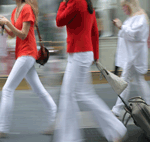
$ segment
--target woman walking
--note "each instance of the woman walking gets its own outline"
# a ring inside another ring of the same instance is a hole
[[[54,132],[54,142],[82,142],[83,140],[79,128],[78,120],[78,116],[79,108],[77,102],[78,101],[82,102],[92,113],[96,122],[101,129],[104,135],[108,141],[119,142],[126,133],[126,129],[122,123],[114,116],[108,107],[98,96],[94,91],[91,84],[91,80],[90,67],[95,59],[96,63],[99,58],[99,37],[97,25],[96,21],[95,12],[92,6],[91,0],[72,0],[66,1],[64,0],[60,5],[56,18],[56,23],[58,27],[63,26],[67,26],[67,43],[68,61],[63,81],[60,98],[58,119],[57,128],[59,129]]]
[[[142,94],[144,98],[147,103],[150,104],[150,89],[148,83],[145,81],[144,76],[146,73],[148,69],[148,51],[147,42],[149,34],[149,20],[147,15],[144,10],[140,7],[138,0],[122,0],[121,2],[122,8],[125,14],[129,16],[124,22],[122,25],[122,22],[118,19],[114,19],[114,23],[120,30],[118,35],[119,37],[118,46],[120,46],[117,54],[118,58],[122,58],[122,53],[121,49],[126,49],[123,51],[127,51],[125,53],[126,58],[121,61],[125,60],[123,64],[119,66],[123,68],[122,77],[128,84],[128,87],[122,92],[121,96],[126,102],[127,100],[129,95],[130,87],[130,81],[133,79],[136,84],[136,87],[138,92],[141,97]],[[122,109],[123,109],[124,105],[120,99],[121,98],[118,98],[116,103],[112,110],[114,114],[118,117],[119,117]]]
[[[34,31],[34,26],[36,22],[37,24],[38,12],[38,5],[36,0],[15,0],[16,2],[17,7],[13,10],[11,18],[11,23],[9,20],[2,16],[0,18],[0,25],[6,25],[10,28],[8,29],[5,27],[6,32],[13,37],[16,36],[16,50],[15,48],[16,61],[2,90],[2,95],[0,113],[0,137],[6,137],[6,134],[9,132],[10,126],[11,117],[13,105],[13,95],[16,88],[22,80],[24,77],[27,81],[31,86],[34,91],[41,99],[46,108],[48,117],[49,124],[48,125],[48,131],[45,131],[51,133],[52,133],[53,129],[53,125],[55,121],[56,112],[57,110],[56,105],[52,98],[42,85],[34,66],[35,61],[37,58],[37,49]]]

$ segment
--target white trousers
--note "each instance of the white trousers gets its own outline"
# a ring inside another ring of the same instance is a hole
[[[57,126],[58,127],[54,134],[54,137],[53,142],[81,142],[83,141],[80,129],[79,130],[78,118],[79,106],[78,108],[77,100],[81,101],[87,109],[88,108],[92,112],[94,120],[96,121],[99,127],[100,128],[101,128],[104,135],[109,141],[113,141],[114,139],[122,137],[126,132],[126,128],[124,126],[112,113],[108,107],[98,96],[94,91],[91,84],[91,80],[90,67],[93,61],[93,52],[79,52],[81,53],[77,53],[69,54],[68,61],[65,73],[61,90],[59,106],[59,112]]]
[[[12,114],[13,104],[13,95],[15,90],[20,83],[24,77],[31,86],[33,90],[40,98],[46,108],[46,110],[48,117],[48,125],[49,127],[54,123],[56,115],[57,108],[55,103],[50,95],[45,89],[41,83],[41,82],[36,71],[34,66],[35,60],[33,57],[29,56],[22,56],[17,59],[12,69],[4,86],[2,90],[1,106],[0,111],[0,132],[3,132],[8,133],[10,128],[10,123]]]
[[[130,87],[130,83],[131,85],[130,81],[133,79],[136,84],[136,89],[138,93],[138,96],[143,96],[144,100],[150,105],[150,89],[148,83],[145,81],[144,76],[144,75],[137,72],[134,66],[130,67],[132,68],[126,68],[122,73],[122,75],[121,75],[124,80],[128,83],[128,87],[120,94],[123,99],[127,102],[127,100],[129,99]],[[120,116],[120,114],[123,109],[124,105],[120,98],[118,96],[118,98],[115,105],[112,109],[112,110],[116,115]]]

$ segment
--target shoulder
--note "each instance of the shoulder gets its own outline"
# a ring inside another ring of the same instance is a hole
[[[32,9],[30,5],[29,4],[25,4],[23,8],[26,9]]]
[[[12,12],[11,17],[12,22],[14,19],[14,14],[15,16],[16,7]]]
[[[23,11],[29,12],[32,11],[32,7],[28,4],[25,4],[23,8]]]
[[[74,4],[83,6],[86,2],[86,0],[69,0],[67,4]]]
[[[25,4],[22,10],[23,12],[23,14],[28,14],[26,13],[30,14],[34,14],[32,8],[29,4]]]
[[[137,15],[133,17],[133,21],[139,22],[143,22],[145,19],[145,15],[143,14],[141,15]]]

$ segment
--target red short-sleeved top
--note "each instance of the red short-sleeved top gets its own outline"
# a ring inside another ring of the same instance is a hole
[[[35,16],[32,9],[30,5],[26,4],[25,4],[20,13],[18,18],[16,22],[15,22],[14,18],[15,18],[16,7],[13,11],[11,17],[11,21],[14,26],[19,30],[21,30],[23,27],[23,22],[30,22],[31,24],[30,29],[26,38],[23,40],[18,37],[16,37],[16,47],[15,51],[16,59],[21,56],[28,56],[26,55],[34,57],[36,60],[37,58],[37,48],[35,36],[34,29]]]

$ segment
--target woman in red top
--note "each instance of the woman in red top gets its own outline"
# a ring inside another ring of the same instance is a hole
[[[16,0],[17,7],[13,10],[11,18],[11,22],[7,19],[4,16],[0,17],[0,25],[7,25],[9,29],[5,28],[6,32],[13,37],[16,36],[16,50],[15,48],[16,61],[3,88],[2,91],[2,97],[0,115],[0,137],[5,137],[8,132],[9,132],[10,122],[13,105],[13,95],[16,88],[22,80],[24,78],[26,79],[28,83],[29,83],[36,94],[40,97],[44,104],[46,106],[49,124],[48,125],[49,129],[48,129],[50,134],[51,133],[53,129],[53,125],[55,120],[56,112],[57,108],[55,103],[52,98],[42,85],[40,81],[37,73],[34,66],[35,61],[37,58],[37,48],[34,31],[34,24],[37,23],[38,11],[38,5],[36,0]]]
[[[117,141],[121,139],[125,134],[127,130],[121,122],[113,115],[111,111],[103,101],[97,96],[92,87],[91,82],[90,67],[95,59],[97,62],[99,58],[99,37],[97,25],[96,21],[95,12],[92,6],[91,0],[70,0],[67,2],[64,0],[60,5],[56,18],[56,22],[57,26],[67,26],[67,43],[68,61],[64,77],[61,91],[59,108],[61,112],[60,112],[58,126],[61,128],[54,133],[54,142],[82,142],[83,140],[80,134],[77,116],[79,111],[79,108],[76,101],[81,101],[85,106],[91,110],[96,121],[99,127],[103,132],[104,136],[106,137],[108,141]]]

